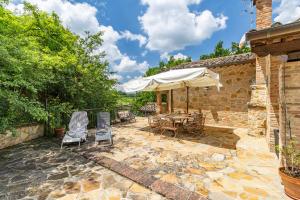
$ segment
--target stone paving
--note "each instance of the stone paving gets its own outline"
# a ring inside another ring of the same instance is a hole
[[[130,200],[150,200],[148,199],[159,200],[165,198],[135,183],[134,182],[88,160],[77,154],[66,149],[60,152],[59,145],[60,141],[53,139],[42,138],[9,148],[0,151],[0,200],[15,200],[19,199],[34,200],[54,199],[69,200],[118,200],[122,198]]]
[[[206,128],[204,136],[183,134],[179,135],[178,139],[171,138],[171,135],[161,136],[158,134],[153,134],[147,127],[147,118],[138,118],[136,123],[124,124],[113,127],[114,135],[114,148],[109,152],[105,152],[93,151],[92,156],[90,156],[95,158],[105,156],[125,164],[135,169],[142,171],[159,179],[199,194],[210,199],[268,199],[272,200],[281,199],[288,199],[284,194],[283,190],[277,170],[279,164],[275,154],[269,153],[265,138],[255,138],[247,135],[247,129]],[[92,144],[87,144],[81,150],[86,152],[89,148],[96,147]]]
[[[12,148],[5,149],[0,151],[0,199],[27,199],[81,199],[100,199],[115,200],[123,198],[128,199],[150,199],[159,200],[165,198],[160,195],[136,183],[131,180],[112,171],[100,165],[102,160],[106,157],[144,173],[152,176],[163,182],[169,183],[185,190],[193,192],[210,199],[224,200],[229,199],[288,199],[283,193],[283,189],[277,172],[278,162],[275,155],[269,152],[264,138],[254,138],[247,135],[247,129],[237,129],[233,130],[224,128],[214,129],[207,128],[204,136],[181,134],[178,139],[173,139],[170,135],[162,136],[152,133],[147,126],[147,118],[137,118],[137,123],[123,124],[113,127],[114,137],[114,146],[110,148],[104,148],[99,145],[95,146],[92,136],[79,150],[76,146],[65,147],[63,151],[59,151],[59,141],[54,139],[40,139],[18,145]],[[85,154],[85,158],[79,154]],[[90,131],[91,136],[94,131]]]

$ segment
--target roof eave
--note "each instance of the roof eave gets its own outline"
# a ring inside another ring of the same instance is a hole
[[[246,40],[249,41],[253,41],[257,40],[266,39],[272,38],[284,35],[288,35],[298,33],[300,33],[300,22],[294,22],[292,23],[276,27],[273,27],[260,30],[256,31],[251,31],[247,33],[246,34]]]

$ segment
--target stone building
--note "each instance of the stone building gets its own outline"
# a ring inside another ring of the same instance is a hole
[[[278,23],[272,24],[272,0],[253,0],[253,3],[256,7],[256,30],[249,31],[246,35],[247,40],[250,41],[252,53],[224,57],[188,63],[176,67],[183,68],[206,67],[215,72],[220,73],[220,81],[223,85],[220,91],[213,87],[203,88],[186,88],[157,93],[158,112],[162,112],[161,105],[162,94],[167,96],[167,112],[172,112],[176,111],[189,112],[200,110],[206,115],[206,126],[238,127],[249,128],[248,134],[257,137],[265,137],[269,145],[271,151],[275,151],[275,144],[284,144],[291,134],[296,137],[300,144],[300,21],[284,25]]]
[[[270,145],[270,149],[274,150],[274,136],[278,130],[280,134],[277,142],[284,144],[291,135],[297,138],[300,144],[300,20],[289,24],[282,25],[278,23],[272,24],[272,0],[254,0],[253,2],[257,9],[257,29],[247,33],[247,40],[250,41],[252,52],[256,54],[256,83],[265,89],[266,97],[261,97],[266,103],[266,123],[267,121],[266,138]]]

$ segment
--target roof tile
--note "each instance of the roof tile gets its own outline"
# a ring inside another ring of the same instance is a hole
[[[228,56],[216,58],[211,59],[201,60],[193,62],[185,63],[177,66],[171,69],[175,69],[194,68],[205,67],[210,68],[215,67],[219,67],[237,64],[243,64],[250,63],[255,61],[255,54],[251,53],[243,53],[245,54],[241,54]]]

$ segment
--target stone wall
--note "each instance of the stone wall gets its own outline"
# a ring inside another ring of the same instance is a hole
[[[35,139],[44,135],[44,126],[42,125],[28,125],[30,126],[26,126],[18,128],[17,128],[15,137],[11,132],[9,132],[5,134],[0,134],[0,149],[2,149],[11,146],[28,141],[34,139]]]
[[[281,139],[283,144],[286,136],[289,136],[289,126],[284,122],[290,122],[291,134],[297,139],[300,149],[300,80],[300,61],[297,62],[288,62],[283,65],[283,72],[281,72],[283,82],[282,86],[284,87],[283,93],[284,95],[281,99],[283,102],[280,108],[281,112],[281,116],[282,116],[280,120],[281,124]],[[286,110],[285,108],[286,105]]]
[[[248,127],[248,102],[250,102],[251,96],[251,88],[250,86],[255,79],[255,62],[245,64],[210,68],[210,70],[220,74],[220,80],[223,86],[218,93],[217,87],[209,87],[208,89],[202,88],[189,88],[189,112],[198,111],[200,108],[206,117],[206,125],[238,127]],[[186,88],[173,90],[173,111],[180,111],[184,112],[186,109]]]

